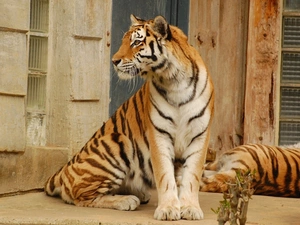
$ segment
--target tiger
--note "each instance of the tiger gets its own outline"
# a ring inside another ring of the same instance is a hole
[[[158,199],[158,204],[154,212],[154,218],[158,220],[198,220],[203,218],[203,213],[198,198],[201,178],[209,141],[214,105],[214,89],[210,75],[198,51],[188,43],[188,37],[177,27],[169,24],[163,16],[157,16],[153,19],[145,20],[131,14],[131,25],[129,29],[124,35],[119,49],[112,57],[113,66],[120,79],[128,80],[138,76],[144,78],[145,82],[140,89],[119,107],[116,111],[94,134],[78,153],[64,166],[52,176],[48,180],[45,185],[45,193],[50,196],[59,196],[67,203],[78,206],[107,208],[119,210],[135,210],[140,204],[148,202],[151,196],[149,192],[151,188],[156,188]],[[182,174],[178,182],[175,167],[182,167]]]
[[[207,192],[228,192],[228,183],[234,183],[237,171],[243,174],[251,173],[253,177],[252,186],[254,194],[271,196],[286,197],[293,197],[300,198],[300,146],[273,146],[258,144],[245,144],[223,152],[214,162],[206,164],[200,186],[200,191]]]

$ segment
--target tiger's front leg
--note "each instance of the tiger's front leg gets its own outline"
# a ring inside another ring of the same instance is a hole
[[[206,138],[206,141],[199,139],[201,140],[196,140],[187,148],[182,157],[185,161],[182,167],[182,172],[180,184],[179,189],[179,197],[181,208],[180,207],[181,218],[189,220],[199,220],[204,218],[203,212],[200,206],[198,197],[200,185],[201,178],[205,161],[208,142],[208,138]],[[206,143],[200,143],[203,141]],[[203,147],[199,149],[199,146]]]
[[[178,193],[175,178],[173,161],[174,155],[174,148],[171,143],[166,142],[165,138],[161,137],[162,138],[157,138],[157,142],[155,144],[151,143],[151,157],[154,175],[158,196],[158,206],[155,211],[154,218],[158,220],[180,220],[180,202],[178,198]]]

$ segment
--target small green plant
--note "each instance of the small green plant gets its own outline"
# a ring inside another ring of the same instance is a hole
[[[212,209],[212,211],[218,215],[217,219],[220,225],[225,225],[226,221],[230,221],[230,225],[246,225],[248,206],[249,200],[253,194],[254,190],[251,187],[252,181],[255,175],[255,171],[251,172],[251,171],[244,173],[242,171],[238,170],[236,173],[235,183],[226,183],[228,186],[228,191],[223,194],[223,201],[220,201],[220,206],[216,210]]]

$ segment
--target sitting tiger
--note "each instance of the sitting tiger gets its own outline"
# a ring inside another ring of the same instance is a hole
[[[240,170],[245,173],[250,172],[254,174],[253,186],[255,194],[288,197],[300,197],[300,148],[296,146],[289,146],[283,147],[262,145],[258,144],[249,144],[247,145],[243,145],[224,152],[213,162],[207,165],[202,178],[200,190],[202,191],[215,192],[224,192],[228,190],[226,182],[232,183],[235,181],[236,171]]]
[[[51,196],[59,195],[65,202],[81,206],[108,208],[123,210],[135,210],[142,203],[146,203],[150,200],[149,189],[155,185],[158,193],[158,205],[154,213],[154,218],[158,220],[177,220],[181,219],[196,220],[203,218],[203,213],[200,207],[198,199],[199,188],[209,140],[214,101],[214,94],[213,85],[207,69],[197,51],[187,42],[187,38],[179,28],[168,24],[162,15],[146,21],[131,15],[131,26],[122,39],[122,43],[119,49],[111,59],[120,79],[129,79],[138,76],[145,78],[145,84],[128,100],[118,108],[114,115],[98,130],[78,153],[61,169],[49,178],[45,186],[45,193]],[[175,165],[183,168],[181,180],[177,182]],[[179,182],[180,186],[175,185]]]

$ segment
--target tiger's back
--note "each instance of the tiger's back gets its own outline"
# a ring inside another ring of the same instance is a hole
[[[227,191],[227,187],[226,182],[235,182],[236,171],[240,170],[243,172],[250,172],[254,173],[253,187],[256,194],[287,197],[300,197],[300,149],[256,144],[237,146],[236,148],[226,151],[218,157],[216,161],[207,165],[205,169],[207,170],[202,178],[201,191],[218,192],[222,192]]]

